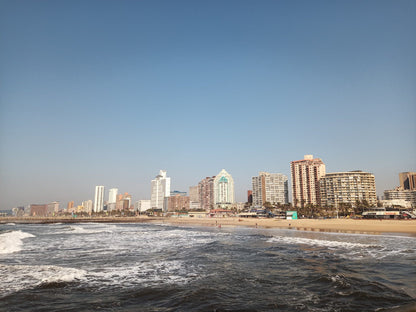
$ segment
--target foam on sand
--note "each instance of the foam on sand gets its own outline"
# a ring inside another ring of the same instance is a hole
[[[32,237],[36,237],[35,236],[29,233],[23,232],[19,230],[20,231],[12,231],[1,234],[0,235],[0,254],[6,254],[20,251],[22,249],[23,243],[23,239]]]

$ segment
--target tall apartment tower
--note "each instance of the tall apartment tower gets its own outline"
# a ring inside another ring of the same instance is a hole
[[[404,173],[399,173],[400,187],[404,190],[416,190],[416,172],[402,172]]]
[[[272,204],[288,204],[288,179],[286,175],[279,173],[258,172],[260,176],[252,177],[253,199],[253,204],[255,207],[259,207],[263,206],[266,201]]]
[[[112,211],[116,209],[117,198],[118,190],[117,188],[113,188],[109,190],[109,197],[107,205],[107,209],[108,211]]]
[[[151,208],[156,209],[162,209],[165,213],[167,210],[167,199],[170,195],[170,188],[171,180],[169,176],[168,178],[166,170],[160,170],[159,175],[156,176],[154,180],[151,181]]]
[[[226,205],[230,205],[235,202],[234,195],[234,182],[232,177],[226,170],[222,169],[219,174],[215,177],[214,182],[214,201],[215,205],[219,205],[225,207]]]
[[[293,161],[291,163],[292,196],[292,204],[296,207],[303,207],[308,204],[319,205],[321,204],[320,195],[320,180],[325,174],[325,165],[321,159],[317,158],[313,159],[313,155],[305,155],[303,160]]]
[[[327,173],[320,181],[321,202],[322,206],[338,208],[343,204],[349,204],[353,207],[356,207],[357,201],[361,202],[365,200],[373,207],[377,206],[377,201],[375,179],[374,175],[370,173],[357,170],[358,171]]]
[[[198,189],[200,208],[206,210],[213,209],[215,204],[214,201],[214,182],[215,176],[211,177],[207,177],[199,182],[198,185]]]
[[[96,186],[95,191],[94,203],[93,210],[94,212],[98,212],[103,211],[104,203],[104,186]]]

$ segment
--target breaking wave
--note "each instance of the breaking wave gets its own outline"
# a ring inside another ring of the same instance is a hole
[[[378,247],[380,246],[360,243],[343,242],[337,241],[328,240],[314,239],[299,237],[290,237],[276,236],[267,240],[267,242],[273,243],[275,242],[291,244],[300,244],[320,246],[324,247],[347,248],[371,248]]]
[[[12,231],[0,234],[0,254],[5,254],[17,252],[21,250],[22,248],[23,243],[23,239],[28,238],[35,237],[35,236],[29,233],[23,232],[20,230],[18,231]]]
[[[47,288],[53,285],[62,285],[66,283],[80,281],[84,279],[87,271],[73,268],[69,268],[51,265],[4,265],[0,264],[0,275],[2,278],[2,283],[0,283],[0,296],[4,296],[24,289],[40,287],[41,288]]]

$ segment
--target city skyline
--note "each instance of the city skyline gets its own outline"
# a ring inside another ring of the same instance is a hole
[[[398,185],[397,174],[416,170],[416,89],[416,39],[414,35],[416,6],[414,1],[394,1],[330,2],[236,1],[199,3],[187,1],[164,2],[50,1],[1,1],[0,18],[2,51],[0,63],[0,211],[31,203],[82,201],[94,198],[94,186],[103,185],[128,192],[136,199],[150,199],[149,183],[160,168],[165,168],[172,178],[172,189],[185,191],[205,177],[214,175],[224,168],[233,175],[236,201],[246,201],[247,190],[251,189],[251,178],[260,172],[278,172],[290,177],[290,163],[308,153],[322,159],[328,173],[360,170],[374,174],[378,196]]]

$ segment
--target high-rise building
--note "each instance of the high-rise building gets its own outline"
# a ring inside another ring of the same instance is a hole
[[[167,210],[167,199],[170,195],[170,181],[171,183],[170,177],[167,177],[167,172],[164,170],[160,170],[160,174],[156,176],[154,180],[151,181],[151,207],[154,209],[162,209],[165,213]]]
[[[74,201],[70,201],[69,203],[68,201],[67,207],[68,212],[70,210],[74,207]]]
[[[325,207],[330,207],[339,208],[341,204],[348,204],[352,207],[356,207],[357,202],[361,202],[365,200],[371,207],[375,207],[377,204],[376,188],[374,175],[370,173],[356,170],[358,171],[342,172],[328,173],[320,179],[321,205]]]
[[[113,188],[109,190],[109,195],[108,204],[113,203],[115,204],[117,200],[118,189],[117,188]]]
[[[189,209],[193,210],[197,210],[201,209],[201,206],[199,200],[200,200],[199,195],[199,190],[198,186],[193,186],[189,187]]]
[[[96,186],[95,191],[94,202],[93,211],[95,212],[99,212],[103,211],[104,205],[104,186]]]
[[[215,176],[211,177],[207,177],[198,183],[198,187],[199,201],[201,209],[205,210],[209,210],[214,208],[215,203],[214,202],[214,182]]]
[[[252,190],[248,190],[247,193],[247,202],[250,204],[254,203],[253,202],[253,192]]]
[[[93,208],[93,201],[91,200],[86,200],[88,201],[84,201],[82,202],[83,210],[84,212],[91,213]]]
[[[292,197],[292,204],[296,207],[303,207],[308,204],[319,205],[321,204],[320,195],[320,185],[319,181],[325,174],[325,165],[321,159],[317,158],[313,159],[313,155],[305,155],[303,160],[293,161],[291,163]]]
[[[404,173],[399,173],[400,187],[404,190],[416,190],[416,172],[402,172]]]
[[[214,201],[216,206],[220,206],[224,207],[232,204],[235,202],[234,195],[234,182],[232,176],[226,171],[223,168],[218,175],[214,179]]]
[[[193,186],[189,187],[189,193],[190,201],[198,202],[199,201],[199,197],[198,186]]]
[[[288,179],[286,175],[279,173],[258,172],[260,176],[252,177],[253,197],[253,206],[260,207],[264,205],[264,203],[268,202],[272,204],[288,204]]]
[[[116,210],[117,198],[118,193],[118,189],[117,188],[113,188],[109,190],[109,198],[107,204],[107,211],[112,211]]]

